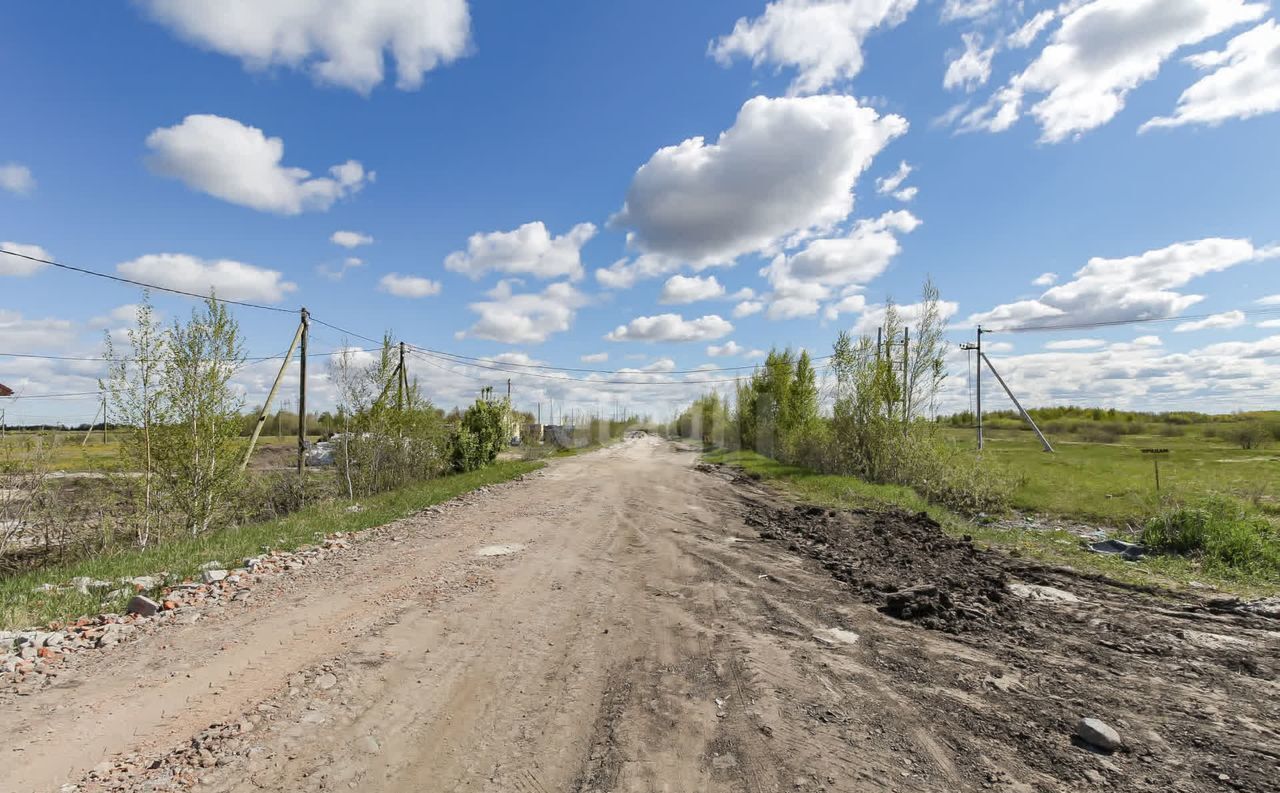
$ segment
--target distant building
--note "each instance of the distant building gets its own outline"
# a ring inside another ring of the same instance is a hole
[[[3,384],[0,384],[0,397],[5,397],[12,396],[14,393],[12,389],[8,387]]]

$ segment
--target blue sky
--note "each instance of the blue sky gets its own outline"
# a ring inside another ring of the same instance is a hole
[[[909,305],[930,273],[952,306],[956,341],[981,320],[990,326],[1195,319],[989,337],[1006,376],[1031,402],[1216,409],[1274,405],[1280,373],[1280,298],[1279,241],[1280,39],[1272,7],[1247,0],[1073,0],[1064,4],[978,0],[828,0],[526,4],[425,0],[416,7],[378,0],[299,3],[142,0],[126,4],[19,3],[3,11],[0,100],[9,111],[0,138],[0,241],[82,267],[289,308],[305,305],[318,317],[345,328],[517,366],[522,363],[641,372],[515,378],[518,405],[554,400],[586,409],[615,400],[656,414],[706,388],[671,370],[750,365],[769,346],[803,347],[824,355],[839,328],[870,329],[886,296]],[[0,352],[93,357],[104,329],[119,329],[137,290],[0,256]],[[0,357],[0,379],[25,395],[9,414],[88,419],[94,401],[37,396],[94,389],[95,363]],[[440,404],[453,405],[507,374],[434,361],[416,371]],[[289,315],[237,309],[253,356],[280,353],[293,331]],[[272,373],[269,361],[242,374],[248,400],[260,399]],[[954,354],[949,407],[964,406],[965,359]],[[335,350],[343,335],[317,326],[312,349]],[[311,367],[316,403],[330,399],[324,365]],[[167,317],[189,310],[190,300],[156,296]]]

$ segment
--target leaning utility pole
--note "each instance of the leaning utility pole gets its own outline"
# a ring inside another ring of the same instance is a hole
[[[300,322],[280,368],[257,419],[243,460],[240,468],[241,472],[246,469],[261,432],[266,422],[270,406],[278,390],[280,384],[292,358],[293,353],[303,335],[305,324]]]
[[[1018,410],[1024,420],[1028,423],[1039,439],[1045,451],[1052,453],[1054,450],[1029,414],[1022,406],[988,358],[979,351],[979,374],[981,370],[981,363],[985,362]]]
[[[309,313],[304,306],[300,311],[301,342],[300,347],[299,411],[297,472],[300,476],[304,474],[306,450],[306,427],[307,421],[306,412],[307,350],[309,330]]]

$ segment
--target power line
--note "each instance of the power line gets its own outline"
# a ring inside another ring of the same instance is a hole
[[[61,356],[30,353],[0,352],[0,357],[10,357],[47,360],[111,362],[137,363],[146,361],[157,362],[166,359],[112,358],[108,359],[101,356],[92,357],[86,356]],[[252,363],[276,360],[280,360],[286,357],[283,353],[275,355],[247,357],[243,359],[217,359],[216,362],[231,362]],[[334,354],[337,350],[328,352],[309,352],[308,357],[316,358]],[[201,362],[215,362],[214,359],[207,359]]]
[[[434,358],[435,360],[462,366],[467,366],[514,376],[532,377],[560,382],[576,382],[597,385],[670,386],[706,385],[739,382],[741,377],[702,380],[652,380],[644,381],[625,379],[604,379],[585,377],[560,376],[535,372],[521,372],[503,368],[499,365],[489,365],[459,361],[429,354],[419,349],[415,348],[410,351],[423,359]],[[632,372],[618,372],[618,374],[659,376],[676,373],[653,371],[636,371]],[[461,376],[471,376],[457,370],[445,369]],[[686,373],[694,373],[713,370],[694,370]],[[830,367],[819,367],[814,371],[825,370]]]
[[[283,313],[297,313],[291,309],[217,297],[213,295],[204,295],[179,289],[152,284],[110,274],[78,267],[21,253],[0,247],[0,254],[6,254],[62,269],[127,284],[138,287],[176,294],[203,300],[212,299],[225,304]]]
[[[546,364],[522,363],[489,359],[437,350],[410,344],[409,346],[418,351],[456,359],[460,362],[471,361],[512,367],[569,372],[604,374],[633,374],[636,370],[620,369],[602,369],[558,366]],[[754,363],[735,366],[672,370],[661,372],[665,374],[689,374],[710,372],[735,371],[758,368],[762,363]],[[827,360],[835,356],[826,355],[811,357],[811,362]]]
[[[63,398],[70,397],[76,397],[99,396],[102,391],[97,390],[93,391],[60,393],[50,394],[16,394],[7,398],[12,400],[29,399]]]
[[[1033,324],[1009,327],[983,328],[983,333],[1007,333],[1067,330],[1081,330],[1137,324],[1146,324],[1176,322],[1192,322],[1211,318],[1227,312],[1218,312],[1208,314],[1145,318],[1132,318],[1102,321],[1050,324]],[[1280,314],[1280,308],[1270,308],[1238,311],[1245,317]]]

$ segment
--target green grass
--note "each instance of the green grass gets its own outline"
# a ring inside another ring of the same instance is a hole
[[[1280,575],[1280,533],[1266,519],[1238,501],[1223,496],[1211,496],[1171,507],[1149,520],[1142,532],[1142,540],[1150,546],[1177,553],[1197,555],[1207,568],[1258,572],[1264,574]]]
[[[85,433],[72,431],[56,431],[42,432],[9,430],[0,444],[0,463],[12,462],[17,470],[31,470],[33,448],[37,443],[46,444],[44,466],[51,471],[77,472],[98,471],[118,466],[120,458],[120,441],[123,434],[109,429],[105,443],[101,431],[91,434],[85,444]],[[255,453],[270,448],[284,448],[295,451],[297,445],[296,436],[277,437],[273,435],[264,435],[259,438]],[[319,439],[320,435],[312,433],[309,438]]]
[[[1264,511],[1280,515],[1280,447],[1244,450],[1189,430],[1185,436],[1124,435],[1114,443],[1087,443],[1068,435],[1050,438],[1056,453],[1044,453],[1032,433],[1018,430],[995,430],[987,432],[985,454],[993,464],[1004,466],[1024,479],[1011,500],[1016,509],[1092,521],[1111,526],[1140,525],[1159,510],[1167,498],[1184,499],[1215,492],[1257,504]],[[1140,448],[1168,448],[1170,453],[1160,456],[1161,493],[1155,491],[1152,455],[1140,453]],[[944,434],[958,443],[973,444],[974,431],[945,428]]]
[[[1007,529],[973,522],[948,510],[929,504],[909,487],[870,484],[855,477],[823,474],[783,464],[753,452],[728,452],[716,450],[703,455],[707,461],[735,466],[756,478],[770,482],[799,501],[837,509],[894,507],[916,512],[925,511],[952,536],[967,534],[978,542],[1016,556],[1054,565],[1067,565],[1078,570],[1099,573],[1127,583],[1178,589],[1188,588],[1193,580],[1245,598],[1280,594],[1280,575],[1262,568],[1242,568],[1202,563],[1198,559],[1172,555],[1153,556],[1136,563],[1087,551],[1080,537],[1065,531]]]
[[[364,510],[349,513],[343,501],[309,507],[278,520],[212,532],[201,537],[168,542],[146,550],[127,549],[68,564],[49,567],[0,580],[0,629],[36,626],[98,612],[103,608],[98,597],[81,595],[74,591],[34,592],[43,583],[61,584],[80,576],[113,581],[121,578],[165,572],[186,577],[197,573],[201,564],[214,560],[238,567],[243,558],[260,554],[266,549],[287,550],[315,542],[319,538],[330,533],[355,531],[380,526],[479,487],[503,482],[544,466],[541,462],[506,461],[472,472],[422,482],[359,501]],[[123,608],[123,602],[108,604],[107,610]]]

